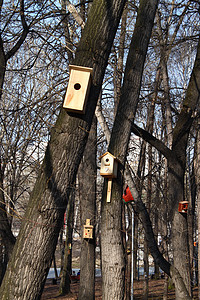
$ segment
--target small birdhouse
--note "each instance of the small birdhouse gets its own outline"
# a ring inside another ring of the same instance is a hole
[[[91,80],[92,68],[77,66],[73,65],[69,65],[70,74],[68,86],[63,105],[64,108],[68,111],[84,114],[91,83]]]
[[[123,201],[126,203],[133,201],[134,199],[131,193],[129,186],[127,185],[125,190],[123,194]]]
[[[90,225],[90,219],[86,219],[86,224],[84,225],[83,236],[84,239],[93,239],[93,225]]]
[[[101,161],[100,175],[107,178],[117,178],[117,174],[118,162],[117,158],[110,153],[108,152],[106,152],[100,157]]]
[[[178,211],[181,213],[187,213],[188,207],[188,203],[190,202],[186,201],[180,201],[179,204]]]

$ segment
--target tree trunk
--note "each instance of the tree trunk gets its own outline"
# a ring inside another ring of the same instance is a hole
[[[199,233],[200,231],[200,117],[198,120],[198,124],[196,142],[196,153],[194,165],[195,174],[196,184],[196,190],[197,200],[196,198],[197,204],[197,228]],[[198,299],[200,299],[200,239],[198,239],[198,279]]]
[[[1,39],[1,36],[0,39],[0,100],[2,96],[3,86],[4,80],[6,69],[6,60],[4,51],[3,47],[3,43]]]
[[[74,214],[74,208],[75,194],[75,190],[73,189],[70,195],[69,200],[67,207],[66,216],[67,224],[64,225],[68,228],[66,228],[66,238],[64,250],[64,259],[63,264],[62,275],[59,288],[59,294],[62,295],[68,294],[70,291],[70,285],[71,281],[70,277],[72,268],[72,242]]]
[[[141,83],[143,68],[153,24],[155,13],[157,6],[157,1],[147,1],[145,0],[140,2],[135,28],[127,60],[123,85],[119,104],[114,124],[108,151],[120,159],[121,163],[118,167],[118,175],[117,179],[113,179],[111,200],[110,204],[106,202],[106,180],[103,193],[102,208],[101,235],[102,273],[102,299],[116,300],[124,298],[124,270],[125,266],[122,239],[121,208],[121,198],[123,182],[123,168],[125,161],[131,130],[131,122],[135,115]]]
[[[96,177],[97,173],[96,160],[97,130],[97,125],[96,118],[94,118],[87,144],[85,149],[83,158],[79,168],[79,179],[80,195],[81,217],[82,238],[80,262],[80,283],[79,290],[78,299],[83,300],[91,300],[95,299],[95,240],[95,224],[96,202]],[[86,223],[86,219],[90,219],[90,224],[94,226],[92,239],[83,239],[83,227]]]
[[[39,299],[41,295],[55,249],[60,229],[62,225],[67,202],[78,168],[83,153],[90,129],[106,66],[113,41],[119,22],[125,2],[126,1],[118,0],[108,2],[103,0],[94,1],[79,45],[76,53],[76,57],[73,63],[77,65],[82,65],[93,67],[93,83],[91,88],[85,115],[80,115],[69,113],[62,109],[54,128],[52,129],[51,138],[46,151],[44,161],[33,191],[31,195],[28,207],[24,217],[19,235],[1,287],[0,292],[2,299]]]
[[[16,239],[12,233],[10,224],[9,224],[7,215],[6,210],[5,200],[3,186],[3,177],[1,173],[0,176],[0,249],[1,253],[0,258],[0,264],[1,268],[0,275],[0,285],[2,281],[4,276],[8,261],[11,256],[15,242]]]
[[[144,270],[143,287],[143,299],[146,300],[148,299],[149,285],[148,286],[149,282],[149,268],[148,251],[148,246],[147,242],[146,233],[144,233],[144,241],[143,245],[144,249],[144,255],[143,260],[144,266]]]

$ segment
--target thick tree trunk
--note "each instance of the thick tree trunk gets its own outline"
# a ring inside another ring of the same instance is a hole
[[[183,196],[184,188],[184,172],[182,168],[174,162],[170,163],[168,161],[168,165],[169,173],[168,175],[169,179],[169,202],[171,209],[171,213],[168,215],[173,215],[172,220],[172,239],[173,253],[174,265],[179,271],[184,281],[189,293],[191,294],[191,284],[190,267],[189,246],[187,222],[187,216],[183,215],[178,212],[178,202],[184,200],[184,194]],[[179,299],[177,293],[175,298]]]
[[[96,118],[94,118],[87,144],[85,149],[83,158],[79,168],[79,182],[80,192],[81,220],[82,238],[80,262],[80,283],[79,290],[78,299],[83,300],[91,300],[95,299],[95,240],[95,224],[96,202],[96,178],[97,172],[96,161],[97,127]],[[90,224],[94,226],[92,239],[83,239],[83,228],[86,223],[86,219],[90,219]]]
[[[111,199],[111,203],[106,203],[106,182],[104,188],[102,206],[101,240],[102,260],[102,269],[103,299],[115,300],[124,298],[124,255],[121,228],[122,230],[121,217],[121,198],[123,182],[123,166],[125,161],[129,139],[131,131],[131,122],[135,115],[141,83],[142,73],[148,45],[153,25],[153,23],[158,1],[151,1],[141,0],[139,8],[134,32],[127,61],[125,72],[124,81],[119,104],[114,124],[108,151],[120,159],[122,165],[119,164],[118,176],[117,179],[113,179],[113,183]]]
[[[0,290],[1,298],[6,300],[21,299],[39,299],[41,295],[55,249],[59,232],[62,225],[63,218],[71,188],[75,178],[88,136],[91,125],[105,70],[113,41],[119,22],[125,2],[126,1],[118,0],[108,2],[103,0],[94,1],[79,45],[77,49],[76,56],[74,64],[93,67],[93,84],[92,84],[85,115],[68,114],[65,110],[62,109],[55,126],[51,133],[51,139],[48,145],[42,167],[30,199],[29,203],[11,259]]]

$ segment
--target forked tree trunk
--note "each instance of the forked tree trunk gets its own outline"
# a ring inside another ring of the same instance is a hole
[[[113,179],[112,194],[110,203],[106,203],[106,188],[107,180],[105,183],[103,195],[102,206],[101,237],[102,272],[102,281],[103,289],[102,300],[115,300],[124,298],[124,267],[125,269],[124,254],[122,240],[121,207],[122,203],[121,201],[123,182],[123,167],[125,162],[131,130],[131,122],[134,118],[137,106],[139,93],[140,89],[144,63],[153,25],[155,13],[158,1],[151,1],[141,0],[139,8],[134,32],[127,60],[124,79],[124,83],[122,88],[121,95],[109,146],[108,151],[120,159],[121,163],[118,167],[118,175],[117,179]]]
[[[124,0],[107,1],[103,0],[95,0],[92,5],[84,31],[76,53],[74,64],[84,66],[93,67],[93,83],[91,88],[85,115],[71,114],[62,109],[57,121],[51,132],[51,138],[48,144],[41,170],[30,198],[29,204],[23,220],[20,232],[0,290],[1,300],[26,299],[32,300],[40,298],[56,245],[60,229],[62,225],[68,198],[81,160],[90,129],[96,105],[112,45],[125,2]]]

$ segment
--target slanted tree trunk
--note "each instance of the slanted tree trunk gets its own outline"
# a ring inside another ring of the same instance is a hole
[[[109,146],[108,151],[120,159],[121,163],[118,167],[118,175],[117,179],[113,179],[112,194],[110,203],[106,203],[106,183],[104,188],[102,204],[101,243],[102,267],[102,299],[116,300],[124,298],[124,270],[125,266],[124,261],[124,254],[122,240],[121,208],[121,201],[123,182],[123,167],[125,162],[131,130],[131,121],[133,120],[136,110],[141,83],[143,68],[154,19],[158,1],[151,1],[141,0],[139,8],[135,28],[133,35],[127,60],[124,79],[124,83],[122,88],[121,95]]]
[[[33,191],[31,195],[28,207],[24,217],[19,235],[0,290],[2,300],[14,299],[39,299],[42,293],[43,288],[57,242],[58,235],[63,222],[64,213],[67,205],[67,200],[69,196],[83,153],[90,129],[97,101],[101,87],[108,58],[125,2],[124,0],[117,0],[108,2],[103,0],[97,0],[93,2],[83,34],[77,50],[75,59],[73,63],[79,65],[93,67],[93,83],[91,88],[85,115],[71,114],[62,109],[57,121],[51,132],[51,138],[48,144],[43,163]]]
[[[82,237],[81,240],[80,272],[80,283],[79,290],[78,299],[83,300],[91,300],[95,299],[95,240],[95,224],[96,202],[96,177],[97,173],[96,160],[97,133],[97,126],[96,117],[94,117],[93,123],[90,132],[87,144],[85,149],[83,158],[79,168],[79,184],[80,192],[81,232]],[[83,228],[86,223],[86,219],[90,219],[90,224],[94,226],[92,239],[83,239]]]

